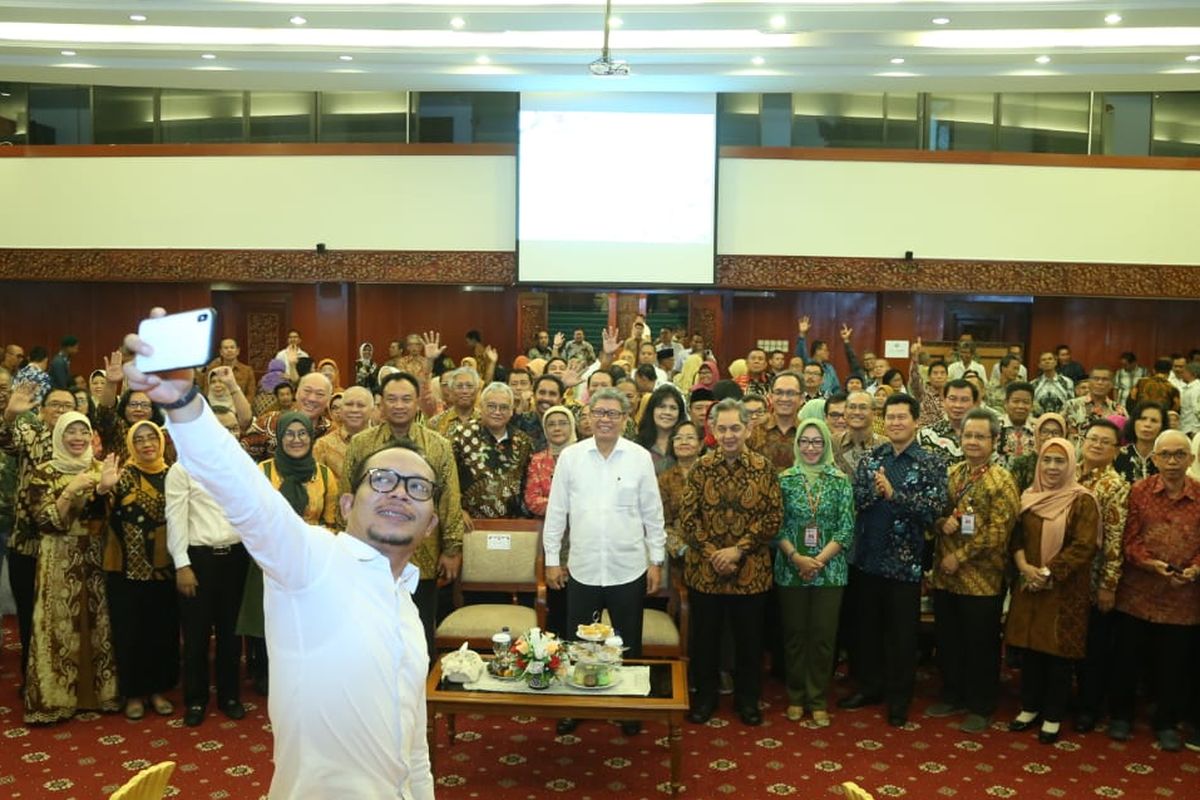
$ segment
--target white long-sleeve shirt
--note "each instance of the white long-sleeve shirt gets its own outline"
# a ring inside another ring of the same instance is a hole
[[[648,560],[659,563],[664,560],[665,537],[663,510],[657,481],[649,451],[621,437],[607,458],[602,456],[592,438],[564,448],[555,466],[543,529],[546,566],[560,566],[560,551],[563,533],[569,524],[571,544],[568,568],[572,577],[583,584],[594,586],[615,586],[633,581],[646,571]]]
[[[177,570],[191,565],[187,550],[189,546],[223,547],[240,543],[241,538],[210,494],[196,481],[192,479],[181,463],[175,463],[168,471],[165,481],[165,513],[167,529],[167,547]]]
[[[420,572],[410,563],[397,581],[386,558],[371,546],[348,534],[334,535],[304,522],[206,407],[200,417],[189,423],[168,423],[181,463],[216,500],[265,574],[265,633],[271,655],[269,713],[273,725],[275,771],[269,794],[271,799],[390,798],[433,800],[434,792],[426,735],[426,702],[424,684],[428,663],[424,632],[412,597]]]

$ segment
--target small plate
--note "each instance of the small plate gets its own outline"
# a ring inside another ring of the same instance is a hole
[[[567,683],[570,687],[586,691],[604,691],[613,688],[621,683],[621,673],[615,673],[609,684],[602,686],[588,686],[576,683],[572,679],[568,679]]]

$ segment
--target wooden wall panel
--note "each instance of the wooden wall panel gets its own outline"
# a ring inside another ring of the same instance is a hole
[[[1029,360],[1034,363],[1040,350],[1052,350],[1060,343],[1070,344],[1075,359],[1088,368],[1096,364],[1117,366],[1120,352],[1128,350],[1133,351],[1143,366],[1149,367],[1157,356],[1187,351],[1200,345],[1200,331],[1195,322],[1200,305],[1192,301],[1082,298],[1038,298],[1034,302]]]
[[[125,334],[136,330],[137,325],[153,306],[160,305],[172,312],[211,305],[211,293],[207,284],[179,283],[132,284],[5,282],[0,293],[0,343],[20,343],[27,353],[36,344],[44,345],[53,356],[63,335],[72,334],[80,339],[80,350],[72,362],[73,371],[85,375],[93,369],[102,367],[104,358],[121,343]]]

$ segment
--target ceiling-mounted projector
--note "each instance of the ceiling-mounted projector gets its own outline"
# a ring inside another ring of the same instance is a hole
[[[628,62],[621,60],[614,60],[606,55],[597,59],[589,64],[589,70],[592,75],[599,77],[627,77],[630,73]]]

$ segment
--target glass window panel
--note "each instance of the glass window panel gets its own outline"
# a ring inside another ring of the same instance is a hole
[[[244,107],[244,96],[242,91],[163,89],[161,93],[160,115],[161,125],[161,142],[166,143],[223,143],[244,141],[243,123]]]
[[[886,124],[884,142],[884,146],[891,148],[899,148],[914,149],[919,147],[919,124],[918,120],[919,94],[899,94],[887,93],[885,97]]]
[[[880,93],[798,93],[792,95],[792,145],[799,147],[882,147],[884,143],[884,95]]]
[[[321,94],[320,140],[332,142],[404,142],[408,141],[407,124],[409,97],[408,92],[326,92]]]
[[[1166,156],[1200,157],[1200,92],[1172,92],[1156,94],[1153,109],[1153,136],[1151,144],[1151,155]]]
[[[760,129],[760,145],[770,147],[787,147],[791,145],[792,99],[790,93],[766,93],[761,96]]]
[[[761,142],[760,114],[761,96],[756,93],[720,93],[717,101],[718,115],[717,123],[718,143],[722,146],[759,146]]]
[[[1087,146],[1090,104],[1090,93],[1003,93],[1000,97],[1000,150],[1014,152],[1087,154]]]
[[[93,90],[94,116],[94,140],[96,144],[148,144],[154,142],[154,90],[150,88],[95,86]]]
[[[519,94],[504,92],[421,92],[416,95],[417,122],[413,132],[414,140],[420,142],[469,143],[473,142],[516,143]]]
[[[29,144],[54,144],[67,145],[92,143],[92,131],[90,107],[90,89],[83,86],[31,85],[28,90],[29,110]]]
[[[1143,156],[1149,155],[1151,137],[1153,100],[1150,92],[1110,92],[1096,95],[1096,106],[1100,109],[1098,126],[1093,129],[1099,133],[1094,137],[1092,152],[1106,155]]]
[[[993,150],[994,110],[994,94],[983,94],[929,94],[928,102],[929,150]]]
[[[287,92],[251,91],[249,101],[249,142],[311,142],[315,140],[314,119],[316,96],[313,92]]]
[[[23,84],[11,83],[0,81],[0,143],[17,144],[27,144],[28,122],[27,87]]]

